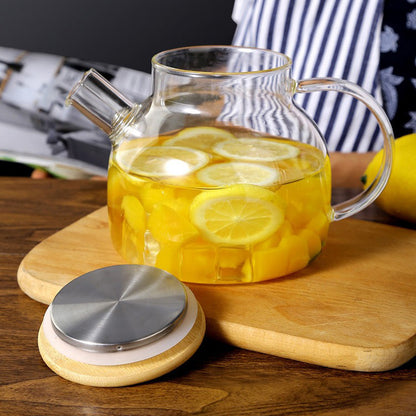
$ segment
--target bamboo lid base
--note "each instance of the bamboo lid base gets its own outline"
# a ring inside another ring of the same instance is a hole
[[[154,356],[150,356],[146,353],[147,358],[141,359],[142,354],[140,349],[145,347],[148,351],[153,345],[155,351],[160,351],[163,338],[152,344],[136,348],[135,354],[138,360],[133,362],[113,365],[100,365],[79,361],[73,356],[69,357],[65,347],[76,348],[68,345],[63,348],[62,340],[58,342],[44,328],[49,324],[45,320],[51,317],[46,315],[38,334],[38,347],[42,358],[48,367],[60,376],[75,383],[98,387],[118,387],[141,383],[157,378],[175,369],[188,360],[196,351],[202,342],[205,332],[205,317],[200,305],[192,295],[188,300],[195,302],[196,318],[190,330],[179,342],[162,352],[156,352]],[[112,361],[112,356],[118,352],[100,353],[99,355],[108,357],[108,364]],[[180,325],[171,332],[180,331]],[[92,354],[93,360],[97,353],[86,353]],[[85,356],[85,351],[81,353]]]

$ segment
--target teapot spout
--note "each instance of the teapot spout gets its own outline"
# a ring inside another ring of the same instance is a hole
[[[106,134],[111,135],[114,130],[116,117],[122,111],[127,114],[135,105],[116,89],[103,77],[95,69],[91,69],[84,74],[82,78],[73,88],[69,93],[65,101],[66,105],[72,105],[96,125],[103,130]]]

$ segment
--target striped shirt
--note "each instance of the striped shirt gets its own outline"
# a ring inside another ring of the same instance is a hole
[[[293,59],[293,77],[298,80],[315,77],[332,77],[345,79],[358,84],[374,96],[381,105],[382,101],[381,90],[378,80],[378,72],[383,1],[377,0],[236,0],[233,12],[233,20],[238,24],[232,44],[240,46],[251,46],[275,50],[286,54]],[[376,120],[362,103],[345,94],[326,93],[300,94],[295,95],[295,100],[316,122],[327,142],[329,151],[362,152],[381,149],[383,140]]]

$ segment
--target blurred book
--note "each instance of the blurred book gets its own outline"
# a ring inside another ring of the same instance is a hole
[[[85,178],[96,175],[105,176],[111,145],[105,134],[73,108],[65,105],[65,97],[86,70],[94,68],[104,76],[118,89],[132,101],[140,103],[151,94],[151,75],[137,70],[101,63],[84,61],[77,59],[0,47],[0,159],[22,163],[45,169],[53,175],[68,179]]]

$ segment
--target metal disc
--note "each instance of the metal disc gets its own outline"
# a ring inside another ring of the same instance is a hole
[[[88,351],[99,352],[119,351],[129,349],[155,341],[174,328],[184,315],[187,303],[186,292],[181,282],[171,274],[151,266],[137,265],[122,265],[103,268],[84,274],[64,286],[51,303],[51,318],[53,329],[60,338],[72,345]]]

